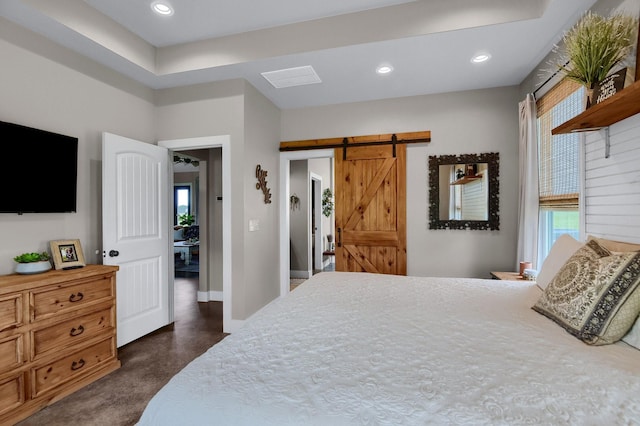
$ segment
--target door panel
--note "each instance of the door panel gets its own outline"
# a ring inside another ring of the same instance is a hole
[[[103,264],[120,266],[117,276],[117,343],[119,347],[169,323],[169,288],[168,269],[169,241],[168,166],[168,149],[115,135],[103,133]]]
[[[365,272],[406,275],[406,145],[395,145],[395,156],[392,144],[383,146],[348,147],[346,160],[342,149],[337,149],[335,154],[336,174],[336,226],[337,230],[336,259],[336,270],[342,271]]]

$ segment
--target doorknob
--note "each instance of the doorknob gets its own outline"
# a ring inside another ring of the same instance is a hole
[[[112,257],[117,257],[119,254],[120,253],[116,250],[110,250],[109,252],[109,256]]]

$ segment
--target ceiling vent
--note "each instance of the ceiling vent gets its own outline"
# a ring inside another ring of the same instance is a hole
[[[303,67],[298,67],[279,70],[261,73],[264,78],[276,88],[294,87],[296,86],[321,83],[322,81],[316,73],[312,66],[301,66]]]

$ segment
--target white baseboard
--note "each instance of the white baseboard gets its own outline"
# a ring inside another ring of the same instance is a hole
[[[236,331],[242,327],[244,323],[244,320],[236,320],[232,319],[229,321],[225,321],[223,325],[223,332],[226,333],[232,333]]]
[[[223,292],[221,291],[212,291],[206,292],[198,291],[197,294],[197,301],[200,302],[219,301],[223,301]]]
[[[300,278],[307,279],[311,277],[312,275],[311,271],[310,271],[290,270],[290,278]]]

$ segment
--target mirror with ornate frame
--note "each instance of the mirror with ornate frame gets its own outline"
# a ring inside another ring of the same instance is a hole
[[[499,230],[499,153],[429,156],[429,229],[462,229],[485,230]]]

